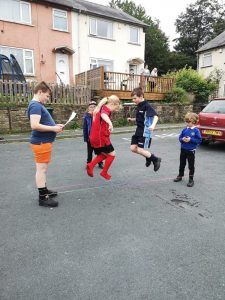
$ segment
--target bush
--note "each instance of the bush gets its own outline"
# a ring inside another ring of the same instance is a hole
[[[172,90],[170,91],[172,92],[167,93],[165,100],[167,102],[172,102],[183,103],[188,101],[188,95],[186,91],[182,88],[180,87],[174,86]]]
[[[183,89],[187,92],[189,93],[193,93],[195,96],[195,101],[200,102],[206,102],[211,94],[217,89],[217,83],[213,81],[210,80],[210,81],[206,79],[195,70],[191,68],[183,68],[177,72],[170,74],[176,78],[176,87],[182,88]]]
[[[131,124],[127,121],[127,119],[126,118],[117,118],[119,119],[115,119],[114,123],[113,121],[113,125],[114,127],[118,127],[127,126]]]

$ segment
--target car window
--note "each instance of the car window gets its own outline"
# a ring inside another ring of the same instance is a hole
[[[213,100],[215,101],[211,101],[203,110],[203,112],[208,113],[218,113],[225,114],[225,100]]]

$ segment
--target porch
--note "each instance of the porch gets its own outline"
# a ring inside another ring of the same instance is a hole
[[[75,75],[75,81],[76,85],[85,85],[90,86],[91,90],[94,91],[95,95],[102,97],[109,96],[113,94],[118,96],[121,99],[126,100],[131,99],[131,91],[135,88],[140,86],[144,89],[145,95],[145,100],[151,100],[155,101],[164,99],[167,92],[171,90],[175,82],[174,78],[164,77],[146,77],[142,75],[114,72],[110,72],[104,71],[104,67],[102,65],[101,67],[89,70],[85,72]]]

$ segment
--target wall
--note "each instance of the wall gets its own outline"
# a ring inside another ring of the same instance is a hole
[[[199,73],[203,75],[205,78],[208,77],[211,72],[215,70],[215,68],[223,71],[224,73],[220,81],[218,95],[218,97],[224,97],[225,95],[224,95],[225,75],[225,62],[224,58],[225,52],[225,48],[223,47],[221,47],[221,48],[209,50],[199,54],[198,63],[198,69]],[[202,67],[203,54],[205,53],[212,53],[212,66],[206,67]]]
[[[16,106],[0,106],[0,133],[13,132],[23,132],[30,131],[30,127],[29,122],[27,118],[26,113],[27,106],[21,105]],[[189,111],[193,111],[197,113],[201,110],[201,106],[195,106],[193,109],[193,105],[167,104],[151,103],[158,113],[159,117],[159,123],[170,123],[183,122],[184,115]],[[56,123],[65,123],[73,110],[76,111],[78,116],[76,122],[81,128],[82,121],[82,117],[87,107],[83,105],[53,105],[47,107],[53,108],[53,117]],[[135,108],[132,104],[132,106],[124,106],[123,110],[113,116],[114,121],[124,120],[128,117],[135,117]]]
[[[34,50],[34,68],[35,76],[29,77],[37,81],[44,80],[50,83],[56,82],[56,56],[52,51],[55,47],[64,46],[72,47],[71,20],[71,12],[67,10],[68,18],[68,25],[69,31],[67,32],[58,31],[53,29],[53,7],[48,5],[42,5],[35,3],[31,3],[31,16],[32,24],[28,25],[17,23],[0,20],[0,44],[4,46]],[[71,85],[74,81],[72,67],[72,58],[69,54],[70,76]],[[41,63],[42,60],[45,63]]]
[[[140,28],[140,45],[135,45],[129,44],[129,24],[121,23],[113,21],[113,40],[109,40],[102,38],[93,37],[89,35],[89,16],[72,12],[72,25],[73,29],[72,33],[73,37],[73,47],[75,50],[75,54],[73,55],[74,63],[74,70],[76,74],[86,71],[90,69],[90,58],[106,59],[114,61],[114,72],[129,72],[129,64],[127,61],[132,58],[138,57],[144,59],[145,35],[142,28]],[[144,64],[138,66],[138,71],[139,73]]]

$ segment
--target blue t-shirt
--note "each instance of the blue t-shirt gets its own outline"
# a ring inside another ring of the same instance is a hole
[[[30,115],[41,115],[40,124],[50,126],[55,126],[55,123],[53,119],[48,111],[45,107],[44,105],[37,101],[33,100],[29,102],[29,104],[27,112],[28,116],[29,120],[30,119]],[[36,144],[53,142],[55,140],[56,134],[55,132],[43,132],[35,130],[32,130],[32,134],[30,140],[31,144]]]
[[[196,148],[201,142],[202,138],[201,139],[201,134],[198,128],[196,127],[191,128],[187,127],[183,129],[179,137],[179,140],[181,144],[181,148],[188,151],[194,151]],[[185,137],[189,137],[191,138],[189,142],[187,143],[182,140]]]

